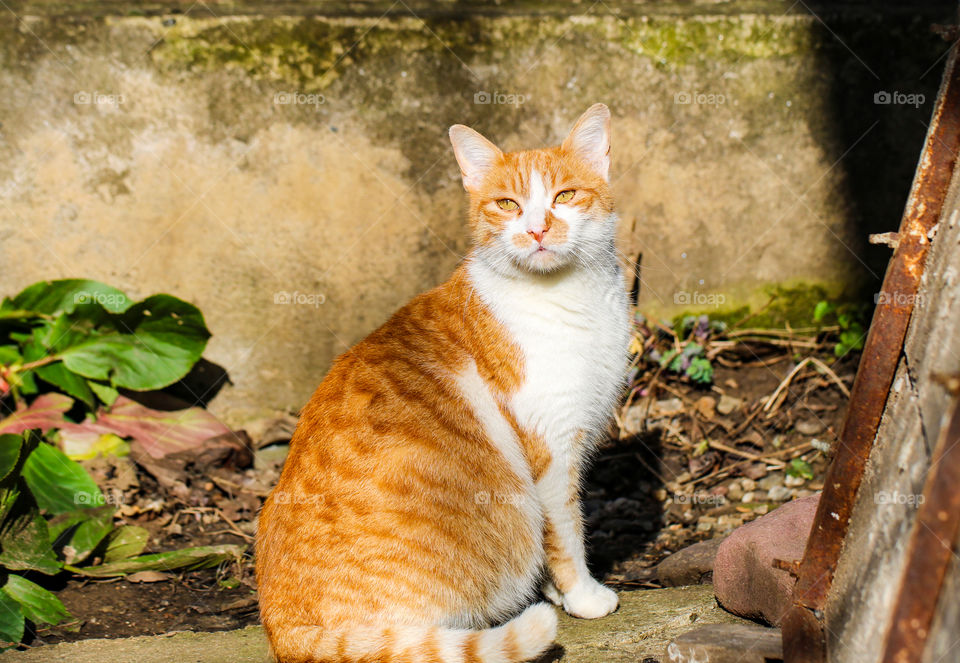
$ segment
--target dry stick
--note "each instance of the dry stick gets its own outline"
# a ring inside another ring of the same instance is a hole
[[[722,468],[720,468],[709,474],[691,481],[691,485],[705,481],[712,478],[722,479],[729,475],[733,470],[748,462],[747,460],[742,460]],[[788,455],[787,460],[791,460],[798,455],[804,455],[802,449],[807,449],[811,447],[811,443],[807,442],[766,455],[761,459],[766,460],[775,456]]]
[[[813,357],[807,357],[798,363],[781,382],[775,390],[767,400],[763,408],[764,411],[771,411],[766,418],[770,418],[786,397],[781,398],[781,394],[785,394],[785,391],[791,382],[801,369],[807,365],[812,364],[820,368],[838,387],[845,396],[849,398],[850,392],[833,370],[817,358]]]
[[[255,538],[239,529],[235,522],[228,518],[224,512],[219,507],[214,510],[235,534],[248,541],[251,541]]]
[[[718,442],[709,441],[707,445],[711,448],[742,457],[751,460],[768,462],[768,464],[774,464],[780,468],[785,467],[785,463],[777,459],[740,450]]]

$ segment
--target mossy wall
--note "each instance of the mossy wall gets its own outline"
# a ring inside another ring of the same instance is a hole
[[[162,290],[190,299],[204,310],[214,335],[207,356],[228,369],[234,382],[213,406],[232,422],[302,405],[336,355],[377,326],[413,294],[441,282],[468,250],[463,193],[445,132],[451,123],[468,123],[508,150],[559,142],[585,107],[603,100],[614,112],[613,179],[621,218],[620,249],[627,271],[642,252],[641,307],[663,317],[698,308],[731,310],[766,303],[770,287],[851,297],[881,277],[887,254],[865,246],[866,234],[896,229],[929,117],[947,45],[929,33],[929,23],[950,17],[951,5],[915,9],[844,7],[812,15],[781,2],[667,5],[623,3],[414,4],[409,7],[342,4],[194,6],[174,3],[21,3],[0,19],[0,259],[0,293],[9,294],[38,279],[80,275],[105,280],[139,296]],[[924,96],[923,103],[876,104],[874,96],[883,91]]]

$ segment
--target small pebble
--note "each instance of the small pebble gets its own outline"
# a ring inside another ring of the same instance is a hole
[[[739,501],[742,497],[744,493],[743,489],[739,482],[735,481],[728,485],[727,489],[727,497],[731,500],[735,501]]]
[[[743,490],[743,491],[747,492],[755,490],[757,486],[756,482],[753,480],[748,478],[744,478],[740,480],[740,484]]]
[[[755,501],[755,493],[751,491],[743,494],[741,500],[742,503],[750,503]]]
[[[771,474],[759,480],[756,485],[765,490],[769,490],[774,487],[783,485],[783,477],[776,474]]]
[[[790,496],[790,490],[786,487],[782,485],[771,486],[768,492],[768,498],[770,501],[781,502],[787,500]]]
[[[804,485],[806,481],[803,477],[789,475],[784,478],[784,485],[790,487],[799,487]]]
[[[717,412],[723,415],[727,415],[740,408],[743,402],[741,399],[724,394],[721,397],[716,407]]]
[[[796,430],[803,435],[809,436],[813,436],[824,430],[825,426],[820,420],[813,418],[801,419],[796,422],[795,427]]]

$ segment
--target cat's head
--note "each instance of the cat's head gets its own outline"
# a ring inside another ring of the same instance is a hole
[[[604,104],[594,104],[580,117],[563,143],[555,147],[505,153],[477,132],[463,125],[451,126],[450,136],[462,174],[464,186],[470,196],[470,219],[477,256],[497,267],[532,272],[546,273],[577,263],[592,268],[609,255],[616,224],[609,184],[610,112]]]

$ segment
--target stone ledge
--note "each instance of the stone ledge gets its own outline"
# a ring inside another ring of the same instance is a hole
[[[567,663],[628,663],[651,657],[665,661],[667,644],[679,635],[695,627],[712,624],[745,622],[725,612],[715,603],[712,586],[690,586],[620,593],[621,607],[615,614],[600,620],[577,620],[563,614],[556,646],[545,659]],[[173,634],[108,640],[98,639],[41,647],[26,651],[0,653],[0,663],[265,663],[269,660],[267,644],[261,626],[239,630],[210,633],[181,632]]]

